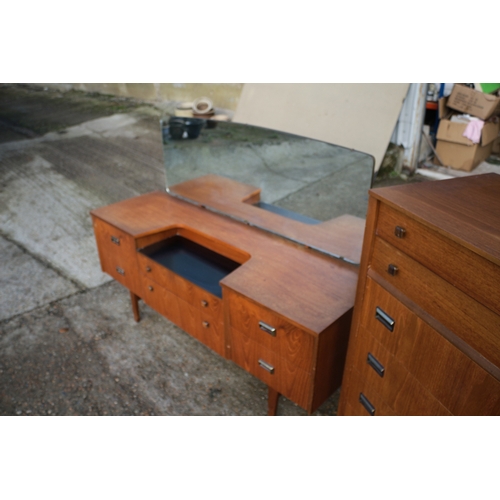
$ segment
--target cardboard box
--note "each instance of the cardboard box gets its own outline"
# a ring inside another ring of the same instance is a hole
[[[492,149],[492,153],[495,154],[499,155],[500,153],[500,135],[493,143]]]
[[[500,123],[485,123],[482,132],[480,144],[475,144],[462,135],[467,125],[463,123],[459,123],[448,120],[441,120],[437,133],[436,153],[445,165],[459,170],[470,171],[491,155],[493,144],[499,133],[500,127]],[[439,164],[439,160],[435,159],[435,163]]]
[[[453,109],[472,115],[481,119],[486,120],[492,116],[500,113],[500,97],[491,94],[487,94],[459,84],[455,84],[447,102],[447,106]]]
[[[452,111],[448,106],[448,101],[449,97],[443,97],[438,100],[438,116],[440,120],[449,118],[453,113],[453,109]]]

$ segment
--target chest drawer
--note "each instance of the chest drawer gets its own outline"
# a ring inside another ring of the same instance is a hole
[[[277,353],[259,344],[239,331],[232,331],[232,360],[241,367],[252,374],[287,398],[293,401],[302,407],[307,408],[312,398],[312,390],[313,384],[312,375],[286,359],[281,358]]]
[[[345,408],[343,414],[351,416],[394,416],[395,412],[382,398],[377,392],[367,389],[366,384],[364,384],[360,375],[354,368],[350,373],[348,387],[342,387],[342,397],[344,401]]]
[[[451,413],[439,399],[402,363],[385,349],[382,345],[362,328],[358,335],[359,339],[355,355],[355,368],[362,380],[362,386],[367,394],[377,394],[385,401],[391,404],[394,410],[400,414],[413,415],[442,415]]]
[[[361,325],[391,353],[403,362],[411,357],[416,334],[421,320],[405,306],[371,278],[367,278],[361,318]]]
[[[309,371],[313,370],[313,363],[315,338],[310,334],[296,327],[278,315],[260,305],[256,304],[234,292],[228,291],[224,298],[229,309],[229,318],[231,327],[243,333],[254,341],[304,370]]]
[[[410,299],[464,341],[473,349],[496,366],[500,366],[500,317],[490,310],[435,274],[431,271],[380,238],[376,237],[370,265],[372,271],[376,272]],[[392,275],[389,271],[390,267],[398,269]]]
[[[382,203],[380,206],[376,234],[392,245],[458,288],[500,315],[500,267],[459,244],[403,214]]]
[[[376,378],[370,376],[366,378],[358,373],[359,381],[357,399],[361,393],[376,407],[378,405],[389,406],[394,413],[398,415],[415,416],[449,416],[452,414],[418,382],[412,375],[407,372],[401,372],[402,380],[398,381],[399,392],[386,389],[382,392],[378,392],[379,382]]]
[[[435,397],[455,415],[500,415],[500,382],[488,373],[426,323],[422,322],[414,343],[414,348],[418,355],[411,358],[408,363],[408,369]]]
[[[94,229],[102,270],[126,287],[133,291],[136,295],[140,295],[141,291],[141,286],[137,266],[135,244],[135,240],[129,235],[115,227],[94,217],[93,222]]]
[[[385,400],[391,401],[401,389],[406,372],[410,374],[435,398],[454,415],[498,415],[500,411],[500,383],[430,326],[419,320],[417,327],[412,332],[402,335],[401,342],[403,349],[394,350],[396,357],[383,345],[365,327],[360,327],[356,340],[352,358],[356,368],[361,375],[372,383],[375,390],[383,396]],[[390,348],[395,344],[389,344]]]

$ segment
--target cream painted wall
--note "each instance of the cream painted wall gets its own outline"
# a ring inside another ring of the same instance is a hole
[[[370,154],[375,158],[375,169],[378,170],[388,146],[409,87],[408,83],[368,84],[353,83],[355,84],[245,84],[234,117],[234,121],[271,128],[328,142]]]

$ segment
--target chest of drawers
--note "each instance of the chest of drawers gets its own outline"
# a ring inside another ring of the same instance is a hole
[[[464,178],[371,190],[353,321],[339,407],[339,415],[500,415],[500,175],[488,174]]]

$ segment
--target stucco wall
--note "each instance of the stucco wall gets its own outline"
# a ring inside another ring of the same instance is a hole
[[[57,83],[39,84],[45,86],[62,90],[77,90],[128,97],[152,102],[181,101],[192,101],[201,96],[209,97],[214,103],[214,107],[235,111],[243,87],[242,83],[71,83],[67,84]]]

